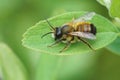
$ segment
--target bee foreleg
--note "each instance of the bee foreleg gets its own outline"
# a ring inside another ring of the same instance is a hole
[[[88,45],[88,47],[94,51],[94,49],[88,42],[83,39],[79,37],[77,38],[79,39],[84,43],[87,45]]]
[[[61,42],[63,40],[61,39],[60,39],[56,41],[50,45],[48,45],[48,47],[52,47]]]
[[[60,53],[67,49],[70,45],[71,43],[71,41],[68,41],[65,46],[60,52]]]
[[[75,16],[73,16],[72,21],[76,20],[75,19]]]

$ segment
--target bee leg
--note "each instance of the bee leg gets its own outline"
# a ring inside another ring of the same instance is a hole
[[[71,41],[68,41],[63,49],[59,51],[60,53],[67,49],[70,45],[71,43]]]
[[[71,36],[71,39],[67,41],[67,42],[64,48],[60,51],[59,50],[60,53],[67,49],[71,44],[71,43],[74,39],[74,36]]]
[[[75,19],[75,16],[73,16],[72,21],[76,20]]]
[[[87,45],[88,45],[88,47],[94,51],[94,49],[88,42],[83,39],[79,37],[77,38],[79,39],[84,43]]]
[[[52,47],[56,45],[57,44],[63,40],[61,39],[58,40],[53,43],[54,44],[48,45],[48,47]]]

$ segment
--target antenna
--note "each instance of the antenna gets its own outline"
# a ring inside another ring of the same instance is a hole
[[[49,32],[45,34],[40,37],[42,38],[49,34],[50,34],[54,32]]]
[[[55,31],[55,29],[46,18],[46,21],[53,30]]]

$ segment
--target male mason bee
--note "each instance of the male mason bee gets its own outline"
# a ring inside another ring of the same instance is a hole
[[[48,22],[50,21],[46,20],[50,27],[51,27],[52,31],[45,34],[41,37],[41,38],[49,34],[53,33],[55,41],[52,45],[48,46],[51,47],[52,47],[52,46],[57,44],[61,42],[65,42],[66,43],[65,47],[59,52],[62,52],[69,47],[71,43],[76,42],[74,41],[79,40],[81,41],[87,45],[88,45],[88,47],[92,49],[93,50],[94,50],[88,42],[84,40],[84,38],[91,39],[91,40],[96,39],[96,36],[95,36],[97,32],[97,30],[95,26],[93,26],[95,25],[89,22],[88,21],[92,19],[95,14],[94,12],[89,12],[91,13],[87,13],[79,18],[76,19],[63,25],[64,26],[56,27],[55,28]]]

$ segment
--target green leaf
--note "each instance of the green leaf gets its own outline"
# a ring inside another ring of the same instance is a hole
[[[76,54],[85,53],[91,51],[93,51],[84,44],[80,42],[77,42],[73,44],[65,51],[61,53],[58,52],[66,45],[63,43],[61,43],[55,47],[46,47],[55,41],[54,40],[51,36],[52,35],[49,35],[41,39],[41,36],[47,32],[51,31],[50,30],[50,29],[46,21],[44,20],[42,21],[41,21],[34,26],[29,29],[28,30],[24,35],[23,44],[25,47],[35,50],[39,51],[43,53],[56,54],[61,55],[65,55]],[[92,23],[96,26],[97,30],[97,37],[96,35],[97,39],[95,40],[91,40],[91,41],[89,40],[90,43],[93,48],[97,50],[98,49],[102,48],[106,46],[116,39],[117,35],[117,30],[113,24],[105,18],[97,14],[89,21]],[[70,12],[68,13],[62,14],[51,18],[49,19],[48,19],[52,25],[56,26],[60,26],[68,22],[72,21],[73,16],[74,17],[77,18],[85,14],[87,12]]]
[[[109,11],[111,17],[116,17],[120,18],[120,10],[119,12],[120,5],[120,1],[118,0],[97,0],[100,4],[104,5]]]
[[[115,41],[108,46],[107,47],[108,50],[112,51],[112,52],[117,54],[120,55],[120,37],[118,37]]]
[[[120,8],[119,10],[120,6],[120,1],[118,0],[112,0],[111,2],[110,13],[112,17],[116,17],[120,18],[120,10],[119,12]]]
[[[0,61],[2,69],[3,77],[4,80],[28,80],[28,74],[24,66],[20,60],[18,58],[9,48],[10,47],[6,47],[8,46],[3,43],[0,43]]]
[[[61,59],[59,58],[63,58],[59,56],[55,56],[46,54],[41,54],[38,67],[37,66],[36,73],[37,71],[36,75],[36,79],[34,80],[57,80],[55,79],[57,74],[56,74],[58,70],[56,70],[60,68],[59,67],[61,64]]]
[[[95,70],[95,68],[93,68],[93,65],[97,64],[96,63],[97,56],[94,56],[97,54],[92,54],[91,56],[91,53],[87,54],[76,55],[68,56],[57,56],[45,54],[41,54],[40,57],[38,65],[36,69],[36,73],[35,80],[75,80],[73,79],[77,77],[77,80],[81,80],[81,79],[85,78],[84,80],[88,79],[88,77],[91,77],[91,71]],[[73,66],[74,64],[74,68]],[[77,76],[78,75],[80,76]]]
[[[102,5],[107,7],[107,9],[109,9],[111,5],[111,0],[97,0],[101,5],[102,3]]]
[[[118,18],[116,17],[113,21],[113,22],[118,28],[120,32],[120,18]]]

